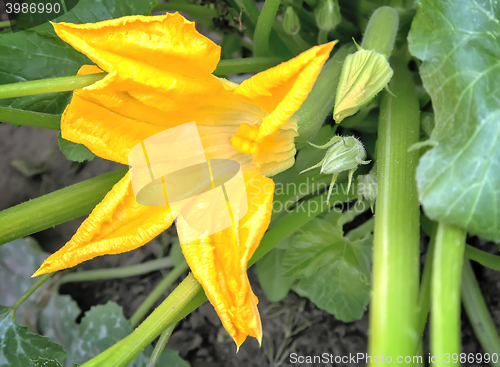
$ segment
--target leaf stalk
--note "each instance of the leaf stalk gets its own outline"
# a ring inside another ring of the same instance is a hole
[[[390,357],[396,362],[397,356],[413,356],[417,348],[417,303],[419,287],[419,207],[415,175],[418,158],[418,152],[408,152],[408,148],[419,140],[419,107],[412,76],[403,57],[395,55],[391,61],[395,70],[391,88],[395,96],[385,92],[382,97],[378,130],[378,193],[375,211],[374,250],[373,271],[373,284],[370,319],[369,355]]]

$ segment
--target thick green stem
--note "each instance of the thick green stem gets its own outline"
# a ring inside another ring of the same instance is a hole
[[[419,157],[417,152],[408,152],[408,148],[419,140],[419,107],[412,75],[409,71],[403,58],[399,56],[393,58],[394,76],[391,87],[395,96],[385,92],[382,98],[378,132],[378,192],[375,215],[373,276],[373,285],[370,318],[369,355],[391,357],[394,362],[398,356],[413,356],[418,344],[417,327],[417,302],[419,286],[419,206],[415,178],[415,172]]]
[[[490,314],[482,294],[470,263],[468,260],[464,260],[461,288],[462,290],[462,300],[463,304],[476,335],[480,342],[485,352],[490,354],[490,358],[493,353],[500,353],[500,338],[496,329],[495,324]],[[496,362],[491,361],[485,361],[496,367],[500,367],[500,360],[496,359]]]
[[[122,168],[56,191],[38,198],[34,199],[4,210],[0,212],[0,245],[15,240],[68,221],[89,214],[96,205],[103,199],[105,195],[113,186],[117,182],[122,178],[127,171],[127,168]]]
[[[60,115],[49,114],[29,111],[21,110],[5,107],[0,107],[0,122],[9,123],[17,125],[30,126],[50,129],[55,130],[59,130],[61,117]]]
[[[99,73],[93,74],[46,79],[45,79],[0,85],[0,99],[19,97],[23,96],[58,92],[69,91],[82,88],[90,85],[102,79],[107,73]]]
[[[177,322],[202,304],[207,300],[201,286],[191,273],[180,284],[146,319],[143,323],[136,328],[132,334],[84,364],[82,367],[126,367],[144,347],[150,343],[164,330]],[[248,266],[252,265],[272,249],[281,241],[324,211],[329,209],[332,205],[326,203],[327,193],[310,200],[314,205],[317,211],[298,210],[291,213],[274,227],[267,232],[253,256],[249,261]],[[330,203],[351,200],[355,197],[342,193],[332,195]]]
[[[267,56],[269,53],[269,38],[280,3],[280,0],[267,0],[264,4],[262,11],[259,16],[254,34],[254,56]]]
[[[220,75],[234,73],[238,73],[259,72],[275,66],[284,61],[280,58],[276,57],[250,57],[252,58],[231,59],[225,60],[221,60],[213,73],[215,75]]]
[[[173,268],[169,273],[155,288],[147,297],[142,303],[139,307],[134,313],[130,319],[132,327],[136,327],[157,301],[172,284],[185,272],[189,269],[187,263],[183,262]]]
[[[216,9],[212,4],[203,6],[192,4],[187,3],[175,2],[174,3],[170,2],[171,3],[160,3],[155,5],[152,10],[155,11],[177,11],[184,12],[188,14],[197,17],[195,16],[219,17],[219,15]]]
[[[25,301],[43,284],[54,274],[50,273],[48,274],[43,275],[39,278],[38,278],[36,282],[32,284],[10,308],[12,312],[14,316],[15,312],[20,305]],[[5,278],[4,281],[8,281]]]
[[[365,31],[361,47],[368,50],[374,50],[384,55],[389,55],[393,48],[398,29],[399,17],[397,10],[391,7],[384,6],[377,9],[372,15]]]
[[[343,45],[324,66],[307,98],[295,115],[298,119],[299,135],[296,139],[296,145],[299,149],[307,142],[313,139],[323,124],[327,116],[332,113],[334,105],[337,86],[340,76],[344,60],[349,54],[355,51],[354,45]]]
[[[498,271],[500,271],[500,257],[492,254],[487,253],[469,245],[466,245],[465,250],[465,256],[471,260],[478,262],[482,265]]]
[[[95,280],[124,278],[141,275],[173,266],[171,259],[168,257],[158,259],[135,265],[124,267],[77,272],[64,275],[60,280],[60,284],[72,282],[92,281]]]
[[[439,355],[439,360],[436,366],[460,366],[460,361],[447,363],[444,358],[440,358],[446,354],[460,353],[461,345],[460,310],[460,289],[462,266],[465,246],[466,232],[461,229],[441,223],[439,223],[437,230],[431,287],[431,297],[432,301],[431,310],[431,355]]]
[[[174,324],[164,330],[160,337],[154,349],[148,364],[147,367],[155,367],[173,331],[176,325],[177,324]]]

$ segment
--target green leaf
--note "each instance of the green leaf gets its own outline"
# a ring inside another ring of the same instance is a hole
[[[38,358],[38,359],[30,361],[31,365],[29,366],[34,367],[63,367],[57,360],[42,358]]]
[[[82,162],[86,160],[91,161],[95,158],[95,154],[90,151],[85,145],[72,142],[65,139],[59,133],[58,140],[60,149],[66,157],[68,159],[72,161],[78,162]]]
[[[61,361],[66,354],[61,346],[54,343],[47,338],[36,334],[29,333],[27,329],[16,324],[13,319],[9,307],[0,306],[0,367],[25,367],[30,366],[30,360],[36,360],[41,357],[51,360],[55,359]]]
[[[280,249],[275,248],[267,254],[260,260],[257,263],[256,267],[257,275],[260,285],[267,297],[272,302],[278,302],[285,298],[295,280],[295,277],[286,277],[282,275],[282,265],[285,254],[285,251]],[[287,239],[284,241],[288,241],[288,237]]]
[[[179,352],[172,350],[168,349],[164,349],[158,361],[157,362],[155,367],[189,367],[189,363],[185,361],[179,357]],[[145,349],[145,353],[149,356],[153,353],[153,349],[150,345]]]
[[[92,63],[88,58],[57,37],[50,22],[26,31],[2,34],[0,38],[0,84],[14,83],[24,81],[75,75],[81,66]],[[128,15],[143,14],[147,13],[156,0],[106,0],[100,1],[80,0],[77,6],[66,14],[54,20],[54,22],[86,23],[106,20]],[[0,106],[6,106],[19,109],[56,114],[61,114],[71,98],[71,92],[54,93],[0,100]]]
[[[309,299],[314,302],[316,306],[333,314],[337,319],[348,322],[360,319],[363,315],[369,302],[371,285],[370,284],[371,275],[368,269],[372,247],[372,238],[369,236],[354,242],[345,241],[341,243],[332,243],[332,251],[336,252],[337,256],[331,264],[319,268],[317,272],[310,277],[301,279],[298,286],[307,292]]]
[[[79,327],[79,336],[73,340],[69,354],[65,365],[70,367],[72,363],[82,364],[129,335],[133,331],[129,321],[125,319],[121,307],[112,301],[106,304],[92,307],[84,316]],[[159,367],[188,367],[187,363],[181,359],[176,351],[165,350],[156,366]],[[150,345],[130,363],[129,367],[141,367],[146,366],[153,349]]]
[[[418,10],[409,35],[410,52],[423,61],[420,71],[424,86],[431,97],[435,115],[435,126],[430,139],[439,143],[421,158],[417,171],[417,178],[420,200],[427,215],[432,219],[463,228],[473,234],[492,240],[500,240],[500,106],[499,102],[500,82],[500,3],[481,0],[451,0],[445,1],[423,0],[418,3]]]
[[[87,23],[93,23],[125,16],[138,15],[149,15],[151,7],[159,2],[156,0],[103,0],[98,2],[90,0],[80,0],[76,6],[69,12],[53,20],[54,23],[64,22],[80,24]],[[46,23],[32,29],[40,34],[56,36],[51,23]]]
[[[43,309],[38,322],[39,332],[53,341],[63,346],[66,351],[70,350],[73,340],[78,337],[78,326],[76,322],[76,319],[81,312],[75,301],[68,295],[63,295],[53,294],[45,308]]]
[[[16,33],[1,35],[0,40],[0,84],[12,83],[47,78],[75,75],[81,66],[85,64],[92,64],[89,59],[58,38],[41,35],[33,31],[29,30]],[[60,92],[0,100],[0,105],[19,109],[56,114],[61,114],[71,97],[71,92]]]
[[[370,269],[372,245],[372,238],[371,233],[355,241],[343,236],[342,225],[353,219],[356,213],[352,212],[340,213],[330,212],[315,219],[303,227],[302,231],[291,238],[291,246],[286,252],[282,270],[285,276],[292,276],[301,279],[295,289],[301,295],[307,297],[319,307],[333,314],[340,320],[348,322],[361,318],[369,301],[370,285]]]
[[[0,279],[5,280],[0,283],[0,293],[1,303],[7,306],[12,305],[37,279],[31,278],[31,276],[48,256],[48,254],[43,252],[36,241],[32,238],[28,237],[27,238],[15,240],[0,247]],[[35,304],[40,301],[43,293],[43,287],[38,290],[16,310],[16,321],[26,327],[25,320],[36,321],[38,314]]]
[[[313,220],[305,226],[299,233],[294,236],[286,255],[283,266],[284,275],[299,278],[312,276],[323,264],[327,264],[331,261],[330,257],[334,255],[331,251],[330,243],[343,241],[343,233],[341,221],[342,213],[331,212],[327,219],[320,217]]]
[[[132,329],[129,322],[124,317],[121,307],[112,301],[106,304],[92,307],[85,315],[81,321],[79,329],[79,336],[73,340],[67,357],[66,365],[73,363],[82,364],[116,343],[131,333]],[[136,362],[130,365],[138,366]]]

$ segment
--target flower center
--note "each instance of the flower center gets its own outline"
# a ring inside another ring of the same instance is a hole
[[[239,152],[249,155],[253,155],[257,153],[258,150],[257,139],[259,136],[259,126],[257,125],[251,126],[246,123],[242,123],[239,127],[235,135],[232,136],[230,141],[233,148]]]

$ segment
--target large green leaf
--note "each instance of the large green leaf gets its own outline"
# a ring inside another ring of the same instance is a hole
[[[4,84],[39,79],[75,75],[83,64],[93,64],[88,58],[74,49],[56,36],[50,23],[47,23],[29,30],[15,33],[5,33],[0,36],[0,84]],[[127,15],[140,14],[145,14],[157,0],[105,0],[101,1],[85,0],[80,0],[77,6],[66,14],[54,20],[54,22],[65,22],[82,23],[102,21]],[[9,106],[15,108],[55,114],[62,113],[71,96],[71,92],[63,92],[0,100],[0,106]]]
[[[73,340],[78,337],[78,327],[76,320],[81,311],[74,300],[70,296],[66,295],[52,294],[48,303],[41,313],[38,323],[40,333],[49,338],[53,341],[63,346],[66,351],[70,350]]]
[[[257,262],[256,269],[258,279],[261,286],[268,299],[272,302],[278,302],[287,296],[288,293],[295,280],[295,277],[287,277],[282,275],[282,265],[285,254],[285,250],[274,248],[260,260]],[[288,238],[283,241],[289,241],[289,238]]]
[[[128,320],[125,319],[121,307],[111,301],[106,304],[93,307],[84,316],[79,327],[79,336],[73,339],[69,353],[65,363],[67,367],[71,367],[73,363],[82,364],[127,336],[132,332],[132,328]],[[189,365],[179,357],[176,351],[165,349],[157,363],[157,367],[186,367]],[[153,347],[149,346],[130,363],[129,367],[142,367],[147,365]]]
[[[493,240],[500,240],[500,2],[481,0],[421,0],[409,36],[410,53],[424,61],[420,69],[424,86],[431,97],[435,115],[436,126],[430,138],[439,144],[422,157],[417,170],[417,178],[420,200],[429,218],[467,229],[471,233]]]
[[[285,276],[291,276],[301,279],[295,289],[301,295],[309,298],[320,308],[332,313],[339,319],[347,322],[361,318],[369,301],[370,283],[370,268],[372,245],[372,236],[368,234],[356,239],[343,236],[342,225],[353,219],[356,213],[352,211],[344,214],[333,212],[318,217],[303,227],[301,231],[290,239],[291,245],[286,253],[282,269]]]
[[[37,242],[31,237],[15,240],[0,247],[0,287],[0,304],[7,306],[11,305],[38,279],[30,277],[34,273],[48,256],[48,254],[42,251]],[[24,302],[16,311],[16,320],[20,325],[34,328],[38,313],[36,306],[44,295],[44,287],[41,287]]]
[[[59,133],[58,138],[59,147],[68,160],[78,162],[82,162],[86,160],[91,161],[95,158],[95,154],[90,151],[85,145],[72,142],[65,139]]]
[[[9,307],[0,306],[0,367],[26,367],[30,366],[30,361],[42,358],[61,361],[66,354],[61,346],[54,343],[46,337],[35,334],[29,333],[27,329],[16,324],[11,315]]]
[[[32,359],[30,362],[31,363],[30,367],[64,367],[56,360],[51,360],[44,358],[37,358],[39,359],[33,361]]]
[[[75,75],[80,67],[85,64],[91,64],[87,57],[77,51],[61,40],[55,37],[42,35],[30,30],[16,33],[0,35],[0,84],[5,84],[47,78]],[[70,98],[71,92],[53,93],[0,100],[0,105],[26,110],[57,114],[62,113]]]
[[[109,302],[105,305],[100,305],[92,307],[85,315],[82,320],[79,329],[79,336],[73,339],[66,361],[66,366],[71,366],[73,363],[82,364],[130,334],[132,329],[129,323],[123,315],[122,308],[113,302]],[[137,365],[136,362],[132,365]]]
[[[104,0],[100,1],[88,0],[80,0],[76,6],[69,12],[53,20],[53,23],[64,22],[80,24],[97,22],[124,16],[137,15],[144,15],[148,13],[154,4],[158,3],[158,0]],[[46,23],[32,29],[40,34],[55,35],[53,28],[50,23]]]

